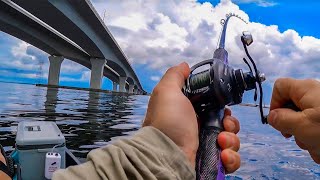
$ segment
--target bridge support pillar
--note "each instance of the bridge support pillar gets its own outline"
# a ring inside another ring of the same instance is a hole
[[[118,84],[119,83],[113,82],[113,91],[117,91],[118,90],[118,86],[117,88]]]
[[[95,89],[101,89],[101,85],[103,74],[104,67],[106,63],[106,60],[104,59],[91,58],[90,60],[91,62],[91,75],[90,84],[90,88]]]
[[[53,85],[58,86],[59,84],[59,78],[60,74],[61,64],[63,62],[64,58],[63,56],[49,56],[49,62],[50,62],[48,78],[48,85]]]
[[[128,92],[129,88],[129,86],[126,82],[125,88],[125,92],[127,92],[128,94],[129,90]]]
[[[134,94],[138,94],[138,89],[134,89]]]
[[[129,93],[133,93],[134,89],[134,85],[129,85]]]
[[[119,91],[122,92],[126,92],[126,81],[127,77],[119,77]]]

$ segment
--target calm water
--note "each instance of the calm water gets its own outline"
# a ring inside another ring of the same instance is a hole
[[[100,93],[90,93],[86,91],[61,89],[50,89],[28,85],[0,83],[0,143],[5,146],[5,150],[12,150],[14,143],[17,123],[26,120],[45,120],[56,121],[59,127],[66,137],[68,147],[78,158],[85,158],[86,154],[91,150],[108,144],[112,141],[120,137],[129,135],[139,129],[146,110],[149,96],[123,96]],[[258,110],[254,108],[244,107],[232,107],[233,114],[238,117],[241,123],[241,131],[239,134],[241,141],[241,148],[240,152],[242,159],[241,168],[235,173],[229,176],[227,179],[320,179],[320,167],[314,163],[306,152],[299,149],[295,144],[293,139],[285,139],[277,132],[266,125],[261,125],[259,117]]]

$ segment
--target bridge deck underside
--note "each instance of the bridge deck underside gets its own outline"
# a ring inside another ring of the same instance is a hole
[[[107,60],[107,65],[117,72],[117,74],[105,70],[106,74],[113,74],[113,76],[118,76],[129,77],[129,83],[135,84],[139,89],[143,89],[138,78],[127,59],[107,28],[102,21],[90,2],[87,0],[27,0],[29,1],[21,0],[11,0],[15,3],[22,7],[29,12],[67,37],[81,47],[86,52],[89,57],[99,58],[103,58]],[[112,77],[111,81],[114,81],[115,77]],[[87,58],[87,62],[90,62]],[[114,82],[118,82],[118,79]]]

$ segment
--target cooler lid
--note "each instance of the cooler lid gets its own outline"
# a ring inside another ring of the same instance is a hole
[[[16,139],[16,144],[20,146],[29,145],[35,145],[54,144],[61,144],[65,143],[65,138],[56,124],[57,123],[46,121],[23,121],[18,124],[17,134]]]

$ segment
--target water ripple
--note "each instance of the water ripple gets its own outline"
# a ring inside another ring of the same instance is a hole
[[[133,134],[140,128],[144,118],[149,98],[148,96],[124,96],[75,90],[61,89],[51,89],[29,85],[11,84],[1,84],[0,97],[2,98],[0,102],[0,143],[5,146],[5,150],[12,151],[15,141],[17,123],[26,120],[31,121],[36,120],[56,122],[66,138],[66,142],[67,146],[81,161],[85,161],[85,157],[90,150],[107,145],[120,138],[125,138]],[[267,125],[262,125],[259,117],[259,113],[258,109],[246,107],[237,107],[232,107],[233,115],[239,119],[241,126],[241,132],[238,134],[241,140],[241,147],[239,152],[241,156],[242,161],[240,169],[234,173],[228,175],[226,179],[241,180],[254,179],[258,180],[263,179],[268,179],[272,180],[277,179],[320,179],[320,166],[313,162],[308,153],[300,149],[295,143],[294,138],[288,139],[283,138],[281,134]]]

